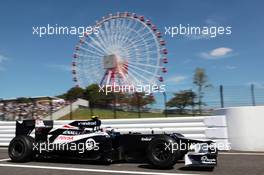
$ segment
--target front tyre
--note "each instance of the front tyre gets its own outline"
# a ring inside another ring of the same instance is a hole
[[[150,163],[151,164],[155,167],[161,169],[167,169],[173,167],[176,163],[177,160],[179,160],[180,154],[179,150],[172,150],[172,146],[173,148],[177,142],[172,138],[168,136],[165,135],[154,138],[150,143],[147,149],[147,157]]]
[[[24,135],[19,135],[21,136],[15,136],[17,137],[13,138],[9,145],[8,150],[9,157],[10,157],[12,161],[17,162],[25,162],[33,160],[34,154],[33,148],[34,140],[32,137]]]

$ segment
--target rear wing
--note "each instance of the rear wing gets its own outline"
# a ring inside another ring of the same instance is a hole
[[[16,121],[16,136],[23,135],[30,135],[35,128],[35,139],[46,139],[47,136],[49,132],[53,127],[53,120],[23,120],[21,121]]]

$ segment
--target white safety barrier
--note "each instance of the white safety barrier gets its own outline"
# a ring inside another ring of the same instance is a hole
[[[231,146],[232,150],[247,151],[264,151],[264,106],[247,106],[243,107],[234,107],[221,109],[217,110],[216,114],[222,114],[226,115],[226,117],[229,139]]]
[[[220,115],[218,116],[213,116],[191,117],[180,117],[158,118],[153,118],[131,119],[108,119],[102,120],[102,127],[110,127],[121,133],[139,132],[142,133],[173,133],[177,132],[182,134],[186,137],[194,139],[209,139],[213,140],[219,144],[223,145],[220,149],[228,149],[228,137],[226,125],[226,120],[224,115]],[[15,122],[4,122],[3,120],[0,124],[0,146],[7,146],[11,140],[15,135]],[[72,122],[69,120],[56,120],[54,123],[54,128],[58,128],[65,124]]]

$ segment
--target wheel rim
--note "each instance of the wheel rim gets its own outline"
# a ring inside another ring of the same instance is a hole
[[[15,141],[13,144],[12,148],[11,149],[11,154],[15,157],[20,157],[22,154],[23,156],[23,154],[25,150],[24,151],[24,146],[23,142],[19,141]]]
[[[161,161],[165,161],[168,160],[171,155],[171,154],[170,150],[166,149],[166,147],[165,143],[160,143],[156,145],[154,146],[156,147],[154,147],[152,152],[154,157],[157,159]]]

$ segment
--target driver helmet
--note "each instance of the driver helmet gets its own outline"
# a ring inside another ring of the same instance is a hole
[[[92,120],[96,120],[100,117],[98,115],[94,115],[92,116],[91,117]]]

